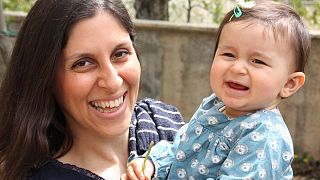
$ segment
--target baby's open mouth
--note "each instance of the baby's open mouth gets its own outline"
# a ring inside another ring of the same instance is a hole
[[[249,88],[243,85],[237,83],[231,82],[229,82],[227,83],[229,87],[237,90],[248,90]]]

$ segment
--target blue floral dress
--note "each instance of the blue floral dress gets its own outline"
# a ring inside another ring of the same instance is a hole
[[[293,157],[293,144],[288,130],[281,115],[278,110],[272,111],[264,109],[232,119],[229,118],[218,110],[224,106],[222,102],[214,94],[204,100],[192,118],[190,122],[181,128],[173,143],[162,141],[153,147],[150,156],[154,163],[156,171],[153,179],[186,179],[190,180],[211,179],[264,179],[268,180],[273,179],[292,179],[293,174],[291,164]]]

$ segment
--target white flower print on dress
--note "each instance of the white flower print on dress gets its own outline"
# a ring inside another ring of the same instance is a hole
[[[198,171],[201,175],[207,175],[209,173],[209,169],[204,165],[202,163],[200,166],[199,164]]]
[[[194,143],[192,146],[193,151],[196,152],[197,152],[201,151],[202,145],[198,143]]]
[[[222,158],[221,157],[217,155],[213,155],[212,158],[213,165],[214,164],[216,164],[220,162]]]
[[[214,125],[218,123],[218,121],[216,117],[209,117],[208,120],[208,125]]]
[[[243,155],[247,153],[248,151],[248,147],[245,145],[240,144],[236,146],[235,149],[236,153],[240,155]]]
[[[183,143],[188,142],[189,138],[189,136],[185,133],[183,133],[180,138],[180,142],[185,142]]]
[[[272,160],[272,169],[274,170],[278,169],[279,165],[277,161],[276,160]]]
[[[247,172],[251,171],[253,167],[251,163],[247,162],[242,164],[241,164],[240,168],[243,172]]]
[[[254,141],[261,141],[263,139],[263,135],[262,135],[258,132],[253,132],[251,136],[251,140]]]
[[[251,122],[252,123],[242,122],[241,121],[240,128],[241,129],[253,129],[255,127],[255,123]]]
[[[259,149],[256,151],[257,157],[258,159],[263,160],[266,158],[265,151],[263,149]]]
[[[266,171],[263,167],[262,169],[259,169],[259,174],[258,172],[259,178],[261,180],[267,179],[266,178]]]
[[[272,122],[270,120],[265,122],[266,127],[270,130],[274,129],[273,128]]]
[[[279,151],[279,147],[278,143],[274,140],[272,140],[271,139],[270,144],[271,149],[277,152]]]
[[[199,162],[197,159],[193,159],[192,158],[190,167],[192,168],[196,168]]]
[[[194,180],[196,179],[192,176],[189,176],[188,180]]]
[[[227,138],[233,138],[234,134],[234,131],[231,129],[223,135]]]
[[[226,168],[230,168],[234,165],[234,161],[230,159],[226,159],[223,164],[224,167]]]
[[[284,161],[289,162],[292,160],[293,156],[290,152],[286,151],[285,151],[282,156]]]
[[[184,151],[181,150],[177,150],[176,157],[176,158],[178,161],[182,161],[185,160],[186,156]]]
[[[213,140],[214,136],[213,132],[212,134],[211,132],[208,136],[208,141],[211,142]]]
[[[185,179],[187,175],[186,170],[184,169],[177,169],[177,176],[182,179]]]
[[[195,133],[198,137],[199,136],[202,134],[203,127],[200,125],[196,125],[195,128]]]

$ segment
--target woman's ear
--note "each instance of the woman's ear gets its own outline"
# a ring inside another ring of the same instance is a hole
[[[291,74],[290,74],[288,79],[286,83],[282,89],[280,93],[280,95],[282,98],[286,98],[292,95],[296,92],[304,85],[305,79],[305,74],[302,72],[295,72]]]

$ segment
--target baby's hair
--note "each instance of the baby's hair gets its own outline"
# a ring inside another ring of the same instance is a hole
[[[310,41],[309,34],[308,30],[304,24],[302,19],[290,6],[283,4],[271,1],[266,1],[261,3],[257,3],[254,7],[250,8],[241,8],[242,12],[241,17],[235,18],[233,9],[227,13],[224,18],[220,25],[218,30],[217,39],[215,47],[214,54],[215,55],[219,42],[221,32],[224,26],[230,22],[245,21],[254,23],[258,23],[266,27],[271,29],[273,33],[276,41],[279,38],[287,38],[291,44],[294,49],[295,57],[295,64],[296,68],[295,71],[299,72],[303,72],[309,55],[310,47]]]

